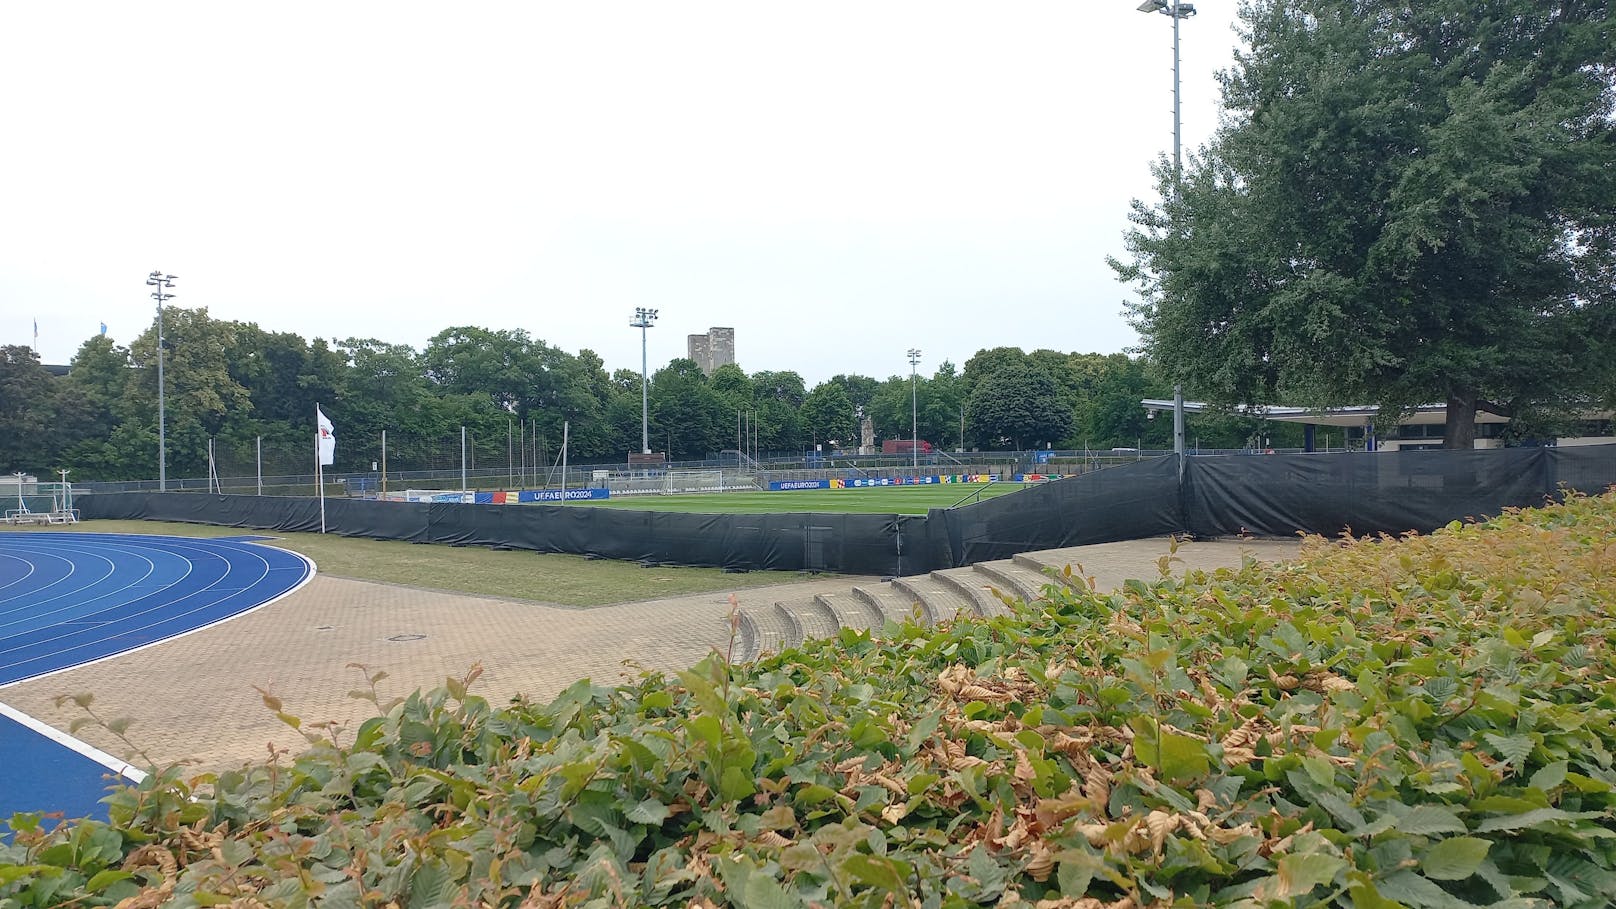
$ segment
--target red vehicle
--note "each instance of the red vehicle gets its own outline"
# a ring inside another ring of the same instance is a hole
[[[882,442],[882,454],[909,454],[916,450],[916,441],[911,439],[889,439]],[[933,450],[932,444],[924,440],[918,440],[918,451],[923,454],[930,454]]]

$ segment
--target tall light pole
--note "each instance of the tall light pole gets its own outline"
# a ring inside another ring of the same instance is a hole
[[[1146,0],[1137,7],[1140,12],[1159,13],[1169,16],[1173,23],[1173,142],[1174,152],[1173,193],[1177,195],[1181,176],[1180,59],[1180,20],[1196,15],[1195,6],[1180,0]],[[1181,477],[1184,469],[1185,441],[1185,429],[1182,384],[1174,384],[1174,449],[1179,458],[1179,469]]]
[[[648,436],[648,372],[647,349],[647,329],[652,327],[658,316],[658,309],[635,308],[635,320],[630,323],[631,327],[639,328],[642,332],[642,454],[650,454]]]
[[[917,402],[916,369],[921,357],[921,351],[917,349],[909,349],[907,353],[911,368],[912,414],[912,472],[918,476],[918,413]]]
[[[173,286],[176,276],[166,275],[159,270],[149,274],[146,284],[155,288],[151,295],[157,302],[157,368],[159,423],[159,490],[166,492],[166,425],[164,363],[165,355],[164,347],[163,303],[175,295],[166,291]]]

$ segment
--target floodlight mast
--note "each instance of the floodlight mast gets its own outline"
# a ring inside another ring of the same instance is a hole
[[[151,295],[157,302],[157,365],[159,441],[159,491],[166,492],[166,419],[165,406],[164,352],[163,302],[175,295],[165,291],[172,286],[177,276],[164,274],[160,269],[149,274],[146,284],[156,288]]]
[[[1172,186],[1175,197],[1179,191],[1182,167],[1181,152],[1181,129],[1180,20],[1196,15],[1195,5],[1177,0],[1146,0],[1136,8],[1142,12],[1167,14],[1173,21],[1173,143],[1174,163]],[[1182,384],[1174,383],[1174,450],[1179,460],[1179,471],[1181,478],[1184,470],[1185,446],[1185,431]]]
[[[653,326],[658,316],[658,309],[635,308],[635,320],[629,324],[642,330],[642,454],[650,454],[648,438],[648,385],[647,330]]]
[[[912,473],[918,477],[918,419],[916,381],[916,368],[921,357],[921,351],[917,349],[909,349],[907,353],[911,368],[912,412]]]

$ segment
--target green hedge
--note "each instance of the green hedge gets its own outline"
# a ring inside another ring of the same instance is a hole
[[[688,672],[612,689],[579,682],[550,703],[494,707],[465,690],[472,677],[391,704],[353,732],[301,725],[312,745],[297,757],[182,783],[174,768],[112,798],[113,825],[86,822],[48,835],[19,815],[14,845],[0,848],[0,907],[73,904],[327,906],[1043,906],[1607,906],[1616,901],[1615,655],[1616,493],[1399,540],[1312,541],[1296,563],[1137,583],[1111,596],[1085,590],[1078,570],[1010,618],[888,628],[883,642],[852,632],[743,667],[713,657]]]

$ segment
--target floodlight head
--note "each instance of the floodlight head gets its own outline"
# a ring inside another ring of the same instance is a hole
[[[1149,13],[1154,12],[1158,12],[1166,10],[1168,5],[1166,0],[1146,0],[1137,7],[1138,11]]]
[[[1196,15],[1197,11],[1193,4],[1187,3],[1178,3],[1174,10],[1173,14],[1179,18],[1188,18]]]

